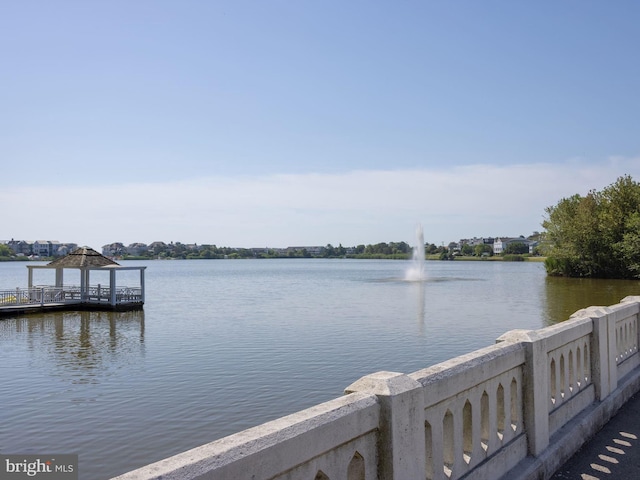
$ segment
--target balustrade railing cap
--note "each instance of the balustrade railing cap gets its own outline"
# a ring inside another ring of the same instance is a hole
[[[597,317],[601,317],[607,315],[612,311],[609,307],[601,306],[591,306],[586,308],[581,309],[573,313],[569,318],[590,317],[592,318]]]
[[[535,330],[518,329],[514,329],[507,332],[502,335],[496,339],[496,343],[508,342],[512,342],[531,341],[537,339],[538,335]]]
[[[396,395],[411,390],[423,387],[420,383],[403,373],[381,371],[362,377],[350,385],[345,390],[345,394],[357,392],[370,393],[380,395]]]

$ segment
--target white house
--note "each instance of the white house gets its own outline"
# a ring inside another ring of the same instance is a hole
[[[493,251],[495,255],[503,254],[508,244],[515,243],[521,243],[530,246],[533,242],[521,236],[522,237],[495,237],[493,245]],[[532,248],[529,248],[530,253]]]

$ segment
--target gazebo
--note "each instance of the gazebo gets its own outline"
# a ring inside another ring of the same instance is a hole
[[[30,291],[39,288],[33,285],[33,270],[38,269],[55,269],[55,287],[39,287],[48,289],[55,293],[55,300],[62,303],[78,303],[105,307],[120,310],[128,310],[143,307],[145,295],[144,272],[147,266],[137,266],[125,267],[120,265],[113,260],[88,247],[80,247],[67,255],[44,265],[27,265],[28,271],[28,286]],[[139,286],[117,286],[117,272],[139,270]],[[64,284],[64,269],[80,270],[80,286],[68,286]],[[109,272],[109,285],[91,285],[91,273],[96,271]]]

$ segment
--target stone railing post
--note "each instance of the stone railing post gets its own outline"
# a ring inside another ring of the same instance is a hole
[[[378,462],[379,466],[378,477],[390,480],[419,479],[426,478],[425,418],[423,388],[420,383],[404,374],[392,372],[378,372],[361,378],[345,389],[345,394],[356,392],[375,394],[378,398],[381,408],[379,430]]]
[[[629,304],[636,304],[636,313],[634,313],[636,320],[635,336],[634,341],[636,348],[640,345],[640,327],[640,310],[640,296],[628,296],[623,298],[620,303],[628,305]]]
[[[525,347],[525,362],[523,370],[523,419],[528,442],[529,453],[534,456],[541,454],[549,444],[549,387],[550,383],[547,346],[544,338],[534,331],[520,330],[514,330],[506,333],[497,339],[497,342],[505,342],[522,343]]]
[[[617,386],[617,369],[615,358],[617,349],[615,339],[615,319],[611,318],[607,307],[588,307],[588,308],[580,310],[571,316],[571,318],[586,317],[592,319],[593,331],[591,345],[591,372],[592,382],[594,386],[596,399],[601,401],[607,397]]]

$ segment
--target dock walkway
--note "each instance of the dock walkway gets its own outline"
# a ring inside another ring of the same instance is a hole
[[[640,393],[636,393],[596,435],[581,448],[552,476],[550,480],[593,480],[616,479],[640,479]]]

